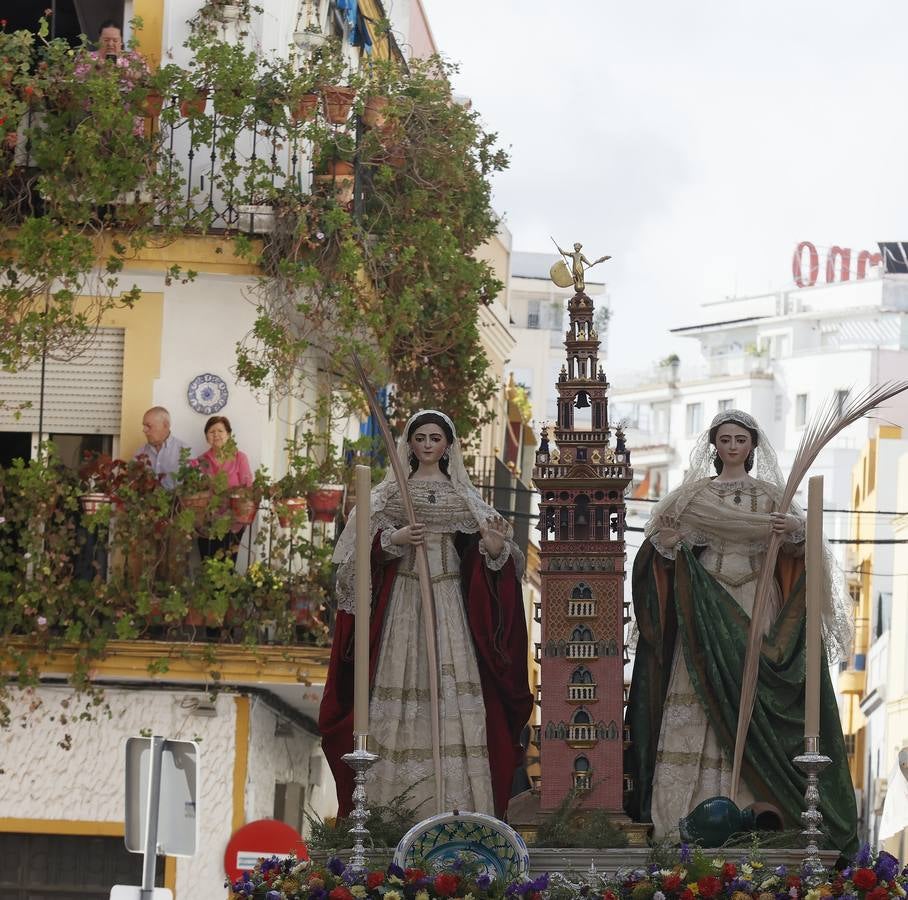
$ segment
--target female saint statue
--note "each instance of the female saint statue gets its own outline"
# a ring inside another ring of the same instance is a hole
[[[372,606],[370,629],[370,747],[380,758],[367,774],[369,804],[386,805],[407,790],[421,818],[436,811],[428,667],[415,549],[426,546],[435,604],[444,799],[443,807],[505,816],[514,772],[524,753],[518,739],[533,709],[527,674],[527,628],[520,583],[524,561],[507,522],[485,503],[468,477],[452,421],[443,413],[426,409],[409,419],[396,449],[410,475],[408,484],[418,524],[409,526],[396,480],[391,473],[371,492]],[[336,780],[340,815],[349,814],[354,773],[340,758],[352,749],[354,565],[355,516],[350,519],[336,546],[338,615],[319,723],[323,746]]]
[[[754,418],[740,410],[724,410],[717,415],[691,454],[691,464],[682,484],[655,506],[634,564],[633,595],[638,637],[627,716],[631,741],[625,768],[634,781],[626,811],[637,821],[652,821],[656,839],[677,834],[679,820],[706,798],[729,794],[742,672],[756,585],[771,531],[783,534],[783,543],[776,567],[772,609],[761,627],[764,633],[756,702],[745,750],[738,806],[757,801],[773,803],[782,813],[788,827],[799,827],[804,803],[805,777],[791,762],[803,750],[805,641],[804,519],[798,508],[779,510],[784,484],[773,449]],[[836,699],[826,665],[821,672],[820,751],[834,760],[820,777],[823,821],[835,845],[844,852],[856,849],[856,811]],[[841,658],[850,652],[852,619],[840,592],[833,587],[831,560],[827,552],[822,633],[830,658]]]

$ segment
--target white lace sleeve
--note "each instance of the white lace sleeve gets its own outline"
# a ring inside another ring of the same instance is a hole
[[[394,528],[386,527],[381,531],[380,540],[382,549],[386,557],[391,558],[398,558],[403,556],[406,551],[406,547],[402,545],[394,545],[391,541],[394,532]]]
[[[486,567],[491,571],[500,571],[511,556],[511,542],[506,540],[502,550],[497,557],[491,558],[482,541],[479,542],[479,551],[484,558]]]

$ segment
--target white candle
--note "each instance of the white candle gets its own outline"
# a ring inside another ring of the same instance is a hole
[[[371,565],[370,512],[371,470],[369,466],[357,465],[355,475],[356,483],[355,609],[354,734],[368,734],[369,728],[369,633],[371,605],[370,569]]]
[[[814,476],[809,479],[808,496],[806,554],[806,669],[805,692],[805,738],[819,736],[821,650],[821,613],[823,582],[823,549],[822,536],[823,476]]]

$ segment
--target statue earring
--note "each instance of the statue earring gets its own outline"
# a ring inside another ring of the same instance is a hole
[[[443,453],[441,458],[446,462],[449,460],[449,449],[448,450],[447,447]]]

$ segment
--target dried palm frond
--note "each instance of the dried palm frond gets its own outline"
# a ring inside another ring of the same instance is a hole
[[[433,760],[435,783],[436,813],[443,813],[444,785],[441,758],[441,740],[439,682],[439,671],[437,661],[437,645],[435,607],[426,547],[424,542],[416,547],[416,563],[421,596],[428,664]],[[352,352],[353,366],[363,388],[372,415],[379,426],[388,458],[395,476],[408,520],[411,526],[417,523],[408,485],[408,479],[397,453],[397,449],[383,410],[376,400],[376,394],[357,354]]]
[[[849,395],[843,403],[836,397],[830,397],[814,416],[802,436],[779,507],[779,511],[787,511],[801,482],[825,445],[841,431],[896,395],[908,389],[908,381],[892,381],[865,390],[853,396]],[[755,700],[761,647],[763,635],[758,623],[764,622],[770,599],[776,561],[782,538],[781,534],[772,532],[757,584],[748,635],[741,690],[730,793],[733,800],[738,792],[745,741],[750,724]]]

